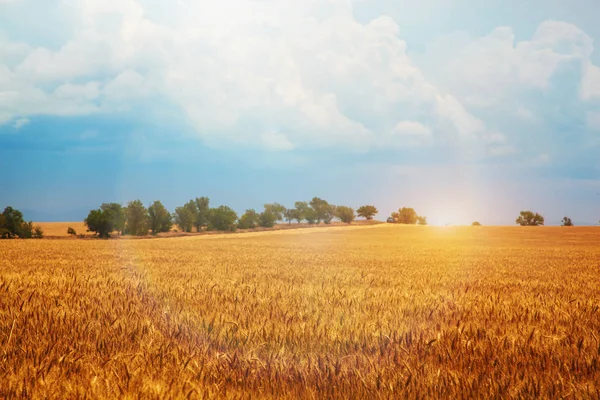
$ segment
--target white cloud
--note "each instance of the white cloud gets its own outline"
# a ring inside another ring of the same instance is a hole
[[[268,148],[272,150],[280,151],[284,151],[291,150],[295,147],[293,143],[283,134],[275,132],[268,131],[261,135],[262,143]]]
[[[457,33],[440,37],[429,45],[426,53],[419,58],[419,64],[425,71],[427,77],[431,79],[443,90],[450,92],[460,101],[470,107],[485,107],[496,106],[501,103],[506,104],[515,99],[519,92],[527,88],[534,90],[547,90],[550,80],[563,64],[575,61],[580,62],[582,66],[589,62],[589,58],[593,50],[593,40],[579,28],[571,24],[557,21],[542,22],[530,40],[515,42],[515,36],[511,27],[498,27],[489,34],[479,38],[472,38],[465,34]],[[591,66],[588,70],[592,76],[596,67]]]
[[[600,98],[600,67],[593,65],[590,61],[584,65],[584,72],[581,85],[581,96],[583,100],[590,100],[596,98]]]
[[[399,146],[419,146],[431,144],[433,140],[432,132],[430,128],[418,122],[412,121],[399,121],[392,130],[392,141]]]
[[[13,127],[18,130],[27,125],[30,123],[30,120],[26,118],[20,118],[14,121]]]
[[[407,53],[407,44],[400,38],[401,30],[391,17],[383,16],[364,24],[354,18],[352,0],[314,0],[309,2],[228,0],[211,3],[181,0],[166,7],[152,0],[64,0],[61,4],[76,13],[71,38],[58,50],[15,43],[0,46],[0,55],[10,53],[10,61],[0,61],[0,124],[22,115],[75,115],[123,110],[130,104],[153,95],[163,96],[182,109],[199,134],[209,142],[260,143],[271,149],[338,146],[362,149],[389,143],[391,129],[400,121],[425,121],[439,135],[484,140],[490,129],[482,120],[470,112],[469,107],[491,103],[515,82],[543,88],[561,61],[590,56],[591,44],[586,35],[569,24],[550,22],[541,25],[531,41],[515,43],[511,28],[499,28],[484,38],[474,40],[456,39],[460,45],[454,55],[442,41],[436,45],[443,56],[440,63],[443,73],[426,76]],[[400,134],[393,143],[415,142],[417,135]],[[433,143],[431,131],[419,137],[420,143]],[[567,54],[561,54],[561,41],[567,41]],[[273,133],[271,127],[278,127],[286,134]]]

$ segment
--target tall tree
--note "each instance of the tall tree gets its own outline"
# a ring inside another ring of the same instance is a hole
[[[185,206],[176,207],[174,217],[175,223],[181,231],[187,232],[191,232],[194,225],[194,212],[190,208]]]
[[[521,211],[519,216],[516,220],[516,223],[522,226],[535,226],[544,225],[544,217],[538,213],[533,212],[528,210],[524,211]]]
[[[296,213],[297,210],[293,209],[286,209],[284,213],[283,214],[285,221],[287,221],[289,225],[291,225],[291,221],[295,219]]]
[[[235,231],[237,226],[236,227],[236,222],[238,217],[234,210],[227,206],[221,206],[215,208],[211,208],[209,212],[209,222],[208,227],[210,230],[229,231]]]
[[[210,202],[208,197],[199,197],[194,200],[195,206],[195,211],[194,226],[196,227],[197,233],[201,231],[203,227],[207,226],[208,222],[208,216],[210,208],[209,205]]]
[[[378,212],[378,210],[375,206],[371,205],[363,205],[356,210],[357,215],[364,218],[371,221]]]
[[[339,218],[342,222],[350,224],[355,218],[355,213],[353,209],[349,207],[345,206],[337,206],[335,209],[337,218]]]
[[[3,237],[12,238],[22,235],[22,228],[25,223],[23,218],[23,214],[18,210],[9,206],[4,209],[2,214],[4,222],[3,225],[4,226],[3,231],[4,232]]]
[[[103,203],[100,208],[104,212],[106,213],[106,217],[111,220],[112,228],[113,231],[118,231],[121,235],[125,229],[126,219],[125,211],[121,204],[117,203]]]
[[[160,201],[156,201],[148,207],[149,225],[153,235],[162,232],[169,232],[172,226],[172,216]]]
[[[105,238],[109,237],[111,232],[115,230],[114,224],[114,220],[110,212],[100,209],[95,210],[91,210],[88,215],[84,221],[84,223],[87,227],[87,231],[94,232],[100,237]]]
[[[243,215],[240,218],[238,222],[238,228],[243,229],[251,229],[256,227],[259,223],[259,214],[253,209],[247,209]]]
[[[129,202],[125,210],[126,220],[126,232],[131,235],[142,236],[148,234],[148,212],[146,208],[140,200],[135,200]]]
[[[324,200],[315,196],[309,203],[311,207],[315,212],[315,215],[317,224],[323,221],[326,223],[330,223],[334,216],[334,207]]]
[[[418,221],[418,216],[416,212],[413,208],[404,207],[398,210],[398,223],[403,224],[416,224]]]
[[[299,224],[303,219],[304,221],[305,217],[309,212],[311,208],[308,202],[298,201],[296,202],[295,203],[295,208],[297,212],[295,216],[298,223]]]

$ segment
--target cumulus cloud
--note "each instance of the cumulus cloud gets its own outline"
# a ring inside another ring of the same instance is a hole
[[[475,38],[459,33],[439,37],[429,45],[427,51],[419,60],[428,77],[442,89],[453,94],[468,107],[490,107],[509,102],[517,96],[519,92],[527,89],[543,91],[548,88],[551,78],[567,63],[578,62],[584,75],[582,84],[584,97],[591,97],[597,88],[600,92],[600,84],[595,84],[597,68],[588,60],[593,51],[593,39],[576,26],[568,23],[557,21],[545,21],[539,25],[530,40],[516,41],[511,27],[498,27],[486,36]]]
[[[210,143],[259,144],[271,150],[287,150],[295,148],[339,147],[367,149],[384,145],[431,144],[440,134],[454,140],[478,140],[485,143],[494,129],[472,111],[508,98],[516,84],[543,90],[562,64],[573,60],[587,60],[587,89],[582,89],[582,98],[600,96],[596,67],[588,60],[593,48],[591,39],[574,25],[550,21],[542,23],[530,40],[516,43],[511,28],[501,27],[484,37],[475,39],[458,35],[436,41],[417,64],[409,54],[399,26],[387,15],[362,23],[354,17],[352,0],[274,1],[225,0],[217,3],[182,0],[168,4],[149,0],[64,0],[60,4],[74,14],[71,38],[55,48],[10,42],[0,42],[0,124],[20,116],[49,115],[79,115],[116,112],[150,96],[162,96],[183,110],[199,135]],[[510,144],[502,143],[504,149],[495,151],[507,153]],[[417,126],[417,120],[428,124]]]

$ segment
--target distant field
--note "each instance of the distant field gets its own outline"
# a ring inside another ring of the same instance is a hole
[[[35,225],[42,227],[45,236],[69,236],[67,233],[68,227],[71,227],[75,229],[78,235],[81,234],[91,235],[90,233],[86,232],[87,228],[83,222],[34,222],[34,226]]]
[[[600,398],[600,228],[520,227],[445,228],[381,225],[367,227],[313,228],[301,230],[147,240],[0,240],[0,397],[177,398],[360,398]]]
[[[87,232],[87,226],[82,222],[34,222],[34,224],[42,227],[45,237],[55,238],[60,237],[70,237],[67,233],[68,228],[71,227],[75,229],[78,235],[84,234],[87,237],[92,237],[95,235],[91,232]],[[317,227],[314,225],[309,225],[305,223],[299,224],[295,223],[289,224],[286,223],[277,225],[273,228],[259,228],[243,230],[237,232],[254,232],[278,230],[284,230],[302,228],[308,228]],[[196,231],[189,234],[179,231],[177,226],[174,226],[170,232],[158,234],[163,237],[180,236],[194,236],[199,234]],[[356,220],[351,225],[372,225],[381,224],[381,221],[376,221]],[[335,222],[329,225],[321,224],[317,228],[325,228],[333,226],[348,226],[348,224],[339,222]],[[204,232],[201,234],[219,234],[223,232]]]

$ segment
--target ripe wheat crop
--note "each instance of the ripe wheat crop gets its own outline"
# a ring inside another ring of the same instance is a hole
[[[0,242],[0,397],[188,398],[487,398],[491,397],[600,398],[600,230],[596,228],[451,228],[376,226],[140,240],[12,240]]]

